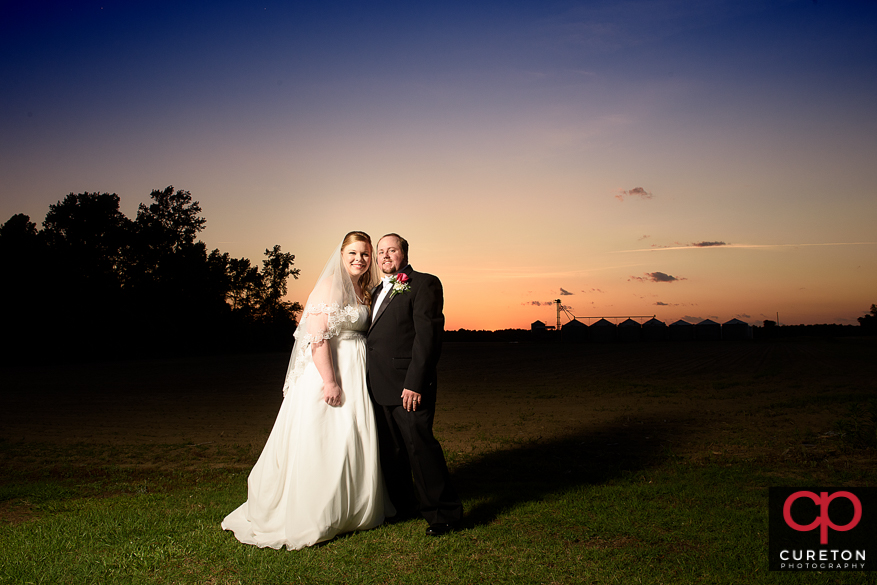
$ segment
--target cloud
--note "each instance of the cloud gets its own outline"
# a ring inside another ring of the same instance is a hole
[[[688,280],[685,278],[680,278],[658,271],[657,272],[647,273],[643,277],[635,276],[631,276],[628,280],[635,280],[641,282],[674,282],[680,280]]]
[[[650,248],[642,249],[617,250],[611,253],[619,253],[677,250],[690,250],[702,248],[719,247],[725,247],[739,249],[743,249],[747,248],[754,249],[789,248],[831,246],[868,246],[877,245],[877,242],[837,242],[815,243],[787,244],[733,244],[722,242],[709,242],[693,243],[686,245],[680,244],[664,246],[652,244]]]
[[[659,306],[672,306],[669,304],[664,302],[658,301],[654,303],[654,305]]]
[[[586,293],[586,294],[595,292],[598,293],[603,293],[605,292],[600,289],[596,288],[592,288],[589,290],[581,290],[582,293]]]
[[[554,301],[542,301],[535,300],[531,301],[528,301],[520,303],[525,306],[548,307],[548,306],[555,307],[557,303]],[[574,313],[574,307],[565,304],[561,304],[560,308],[571,313]]]
[[[637,241],[641,241],[647,239],[651,237],[650,235],[643,235],[640,239],[639,237]]]
[[[620,201],[624,201],[624,196],[631,197],[638,197],[642,199],[649,199],[653,198],[653,194],[647,191],[641,187],[636,187],[629,190],[625,190],[619,189],[615,197],[617,199]]]
[[[561,287],[560,290],[560,295],[563,296],[572,295],[575,294],[566,290]]]

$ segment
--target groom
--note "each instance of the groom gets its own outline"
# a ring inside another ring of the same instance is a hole
[[[368,385],[373,400],[378,406],[375,414],[379,436],[382,469],[389,494],[400,518],[414,514],[420,501],[419,511],[429,524],[426,534],[438,537],[455,529],[462,516],[462,504],[451,483],[441,446],[432,433],[436,395],[436,367],[441,351],[441,338],[444,322],[442,284],[435,276],[414,271],[408,263],[408,241],[396,234],[389,234],[378,240],[376,257],[384,277],[372,293],[373,313],[368,335]]]

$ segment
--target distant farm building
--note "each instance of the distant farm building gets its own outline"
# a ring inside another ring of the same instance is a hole
[[[541,339],[547,338],[548,334],[548,328],[544,322],[537,320],[531,324],[531,331],[534,336]]]
[[[739,319],[733,318],[722,324],[710,319],[703,319],[696,323],[682,319],[674,322],[669,325],[653,316],[638,315],[628,316],[586,317],[598,320],[588,325],[564,309],[570,320],[562,326],[558,317],[558,328],[539,320],[531,323],[531,335],[534,340],[545,341],[560,341],[564,343],[582,343],[586,342],[599,343],[611,342],[666,341],[691,341],[708,342],[722,340],[752,340],[757,331],[749,324]],[[648,319],[641,323],[637,319]],[[625,319],[618,323],[612,321]],[[556,329],[559,334],[552,334]]]
[[[600,320],[589,326],[590,340],[598,342],[606,342],[614,340],[616,336],[616,325],[602,317]]]
[[[705,319],[694,326],[695,334],[695,338],[700,341],[707,341],[722,340],[722,329],[720,324],[709,319]]]
[[[681,319],[669,325],[668,329],[669,333],[669,339],[673,341],[687,341],[695,339],[694,325]]]
[[[734,318],[722,324],[722,338],[726,340],[745,340],[752,339],[752,327],[746,322]]]
[[[617,338],[622,341],[638,341],[641,336],[642,326],[636,321],[631,318],[629,318],[617,325]]]
[[[663,322],[655,318],[651,318],[642,325],[642,339],[649,341],[662,341],[667,339],[667,325]]]
[[[588,326],[576,319],[574,319],[562,326],[561,334],[563,342],[572,343],[577,343],[587,341],[588,337]]]

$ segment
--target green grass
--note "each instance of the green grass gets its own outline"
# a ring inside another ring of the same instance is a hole
[[[868,576],[856,573],[772,573],[767,570],[769,486],[876,486],[877,462],[874,343],[796,341],[770,345],[700,346],[448,346],[443,357],[442,396],[436,426],[467,513],[461,531],[439,538],[426,537],[422,519],[388,525],[300,551],[278,551],[243,545],[219,527],[222,518],[246,499],[246,477],[262,446],[226,444],[192,425],[175,441],[104,444],[99,440],[76,443],[0,440],[0,583],[201,583],[224,584],[337,583],[361,584],[642,583],[865,583]],[[130,410],[132,421],[148,418],[173,428],[189,423],[179,413],[193,412],[219,429],[232,409],[220,410],[214,396],[236,407],[243,389],[248,405],[261,397],[259,384],[212,382],[201,394],[187,387],[174,402],[145,393],[101,415],[111,420]],[[277,405],[266,399],[262,410],[246,415],[260,421],[272,420]],[[21,412],[42,412],[42,405],[11,394]],[[34,436],[49,424],[28,429],[11,417],[20,433],[9,437]],[[484,408],[472,408],[472,395],[490,389]],[[38,396],[56,387],[63,370],[47,379]],[[152,371],[149,364],[118,366],[121,380],[127,367]],[[176,375],[154,386],[171,389]],[[84,398],[112,396],[100,388]],[[210,372],[221,366],[211,361],[200,365]],[[11,371],[31,381],[31,372]],[[267,381],[265,392],[277,392]]]
[[[807,466],[796,462],[765,465],[719,457],[700,462],[668,452],[618,451],[602,458],[578,437],[510,447],[460,460],[453,472],[466,501],[467,517],[462,531],[437,539],[424,535],[425,522],[415,520],[341,537],[324,545],[296,552],[267,550],[243,545],[218,527],[221,519],[244,499],[247,470],[201,464],[192,447],[176,446],[178,451],[191,452],[182,469],[136,469],[100,464],[90,467],[72,457],[50,469],[18,465],[0,493],[0,503],[14,520],[0,526],[0,583],[713,583],[862,583],[861,574],[771,573],[767,572],[767,496],[769,485],[804,485],[817,481]],[[1,444],[6,461],[31,450],[38,457],[65,460],[60,446]],[[100,447],[92,445],[86,451],[90,461],[99,461]],[[235,454],[214,455],[229,463]],[[874,471],[859,480],[874,483]],[[839,471],[827,470],[839,480]]]

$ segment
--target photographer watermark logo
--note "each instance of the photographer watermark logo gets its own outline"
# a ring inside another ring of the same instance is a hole
[[[770,570],[808,571],[871,571],[877,554],[877,488],[770,488]]]

